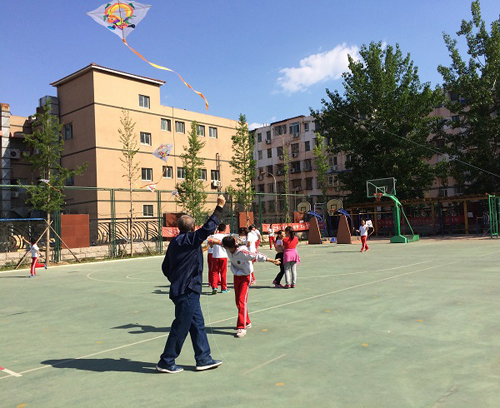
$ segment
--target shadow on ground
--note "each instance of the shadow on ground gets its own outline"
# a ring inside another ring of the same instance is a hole
[[[148,362],[134,361],[122,358],[118,359],[106,358],[104,359],[58,359],[42,361],[41,363],[45,365],[50,365],[56,368],[70,368],[79,370],[101,372],[107,372],[112,371],[119,372],[156,373],[155,364]]]
[[[120,326],[112,327],[112,329],[125,329],[123,330],[132,329],[136,330],[131,330],[127,333],[133,334],[156,333],[170,333],[170,327],[157,327],[149,325],[143,325],[136,323],[134,324],[127,324]],[[206,329],[207,333],[222,335],[229,335],[234,336],[234,331],[232,326],[221,327],[217,327],[207,326]]]

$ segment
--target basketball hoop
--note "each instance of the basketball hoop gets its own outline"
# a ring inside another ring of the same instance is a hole
[[[373,194],[377,202],[380,202],[383,195],[383,193],[375,193]]]

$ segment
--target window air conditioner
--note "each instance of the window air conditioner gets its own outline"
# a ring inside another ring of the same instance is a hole
[[[11,149],[10,152],[10,158],[13,159],[20,159],[21,157],[21,151],[18,149]]]

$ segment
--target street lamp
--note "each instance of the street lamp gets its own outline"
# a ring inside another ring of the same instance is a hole
[[[263,171],[259,174],[262,176],[266,174],[267,174],[273,177],[274,183],[275,202],[275,213],[279,212],[278,211],[277,200],[277,193],[278,195],[277,188],[277,184],[276,177],[271,173],[267,171]]]

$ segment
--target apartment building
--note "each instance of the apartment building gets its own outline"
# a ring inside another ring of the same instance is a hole
[[[215,192],[220,185],[225,188],[230,186],[233,178],[230,163],[232,138],[238,121],[161,105],[160,89],[164,81],[124,72],[95,64],[91,64],[51,84],[57,89],[57,96],[51,97],[52,113],[58,115],[63,126],[64,150],[62,157],[62,165],[71,170],[86,162],[88,166],[84,174],[68,181],[68,185],[103,188],[129,188],[122,163],[122,147],[118,131],[122,127],[120,119],[127,110],[134,124],[139,150],[135,159],[140,169],[139,178],[135,184],[136,189],[150,183],[158,183],[155,188],[163,190],[173,190],[178,182],[183,181],[184,173],[180,156],[184,151],[192,122],[197,121],[197,135],[206,142],[201,154],[205,165],[199,177],[204,180],[206,191]],[[91,218],[110,216],[110,192],[105,190],[99,191],[77,191],[67,190],[65,212],[90,214]],[[25,149],[22,142],[22,133],[29,130],[30,119],[10,116],[10,130],[3,131],[2,148],[11,152]],[[2,184],[8,184],[20,181],[24,183],[36,183],[36,175],[31,174],[20,158],[9,162],[10,173],[2,172]],[[134,193],[134,212],[136,216],[157,216],[156,196],[144,187],[144,193]],[[120,217],[129,214],[128,198],[125,193],[116,194],[116,215]],[[166,163],[151,155],[160,144],[172,144],[171,155]],[[164,193],[162,212],[180,212],[173,198]],[[28,210],[20,204],[14,210],[21,215]],[[41,98],[39,105],[43,106],[46,98]],[[209,201],[215,201],[215,195],[209,197]],[[2,107],[2,122],[5,115]],[[6,108],[5,117],[10,115]]]
[[[316,203],[322,194],[321,187],[318,182],[313,150],[316,142],[314,117],[301,115],[276,122],[253,130],[255,141],[254,156],[257,162],[257,179],[255,183],[256,191],[262,193],[284,193],[286,180],[285,169],[286,151],[288,152],[289,168],[289,193],[307,195]],[[337,173],[345,170],[346,155],[341,154],[329,156],[328,196],[341,198],[344,194],[336,177]],[[266,216],[271,218],[284,211],[284,200],[278,200],[270,195],[262,198],[262,208]],[[290,211],[294,209],[297,200],[293,199],[288,201]]]

